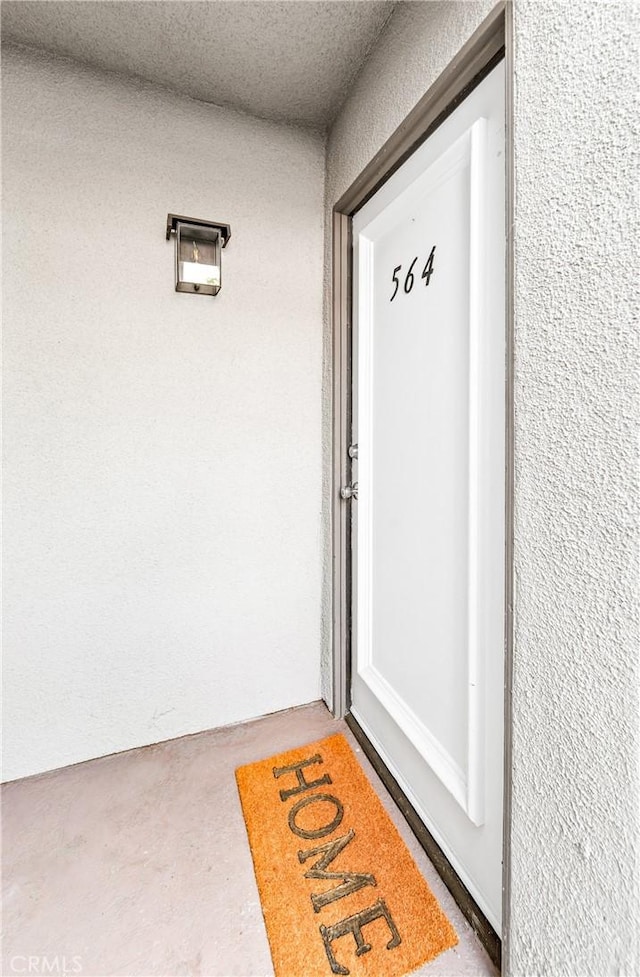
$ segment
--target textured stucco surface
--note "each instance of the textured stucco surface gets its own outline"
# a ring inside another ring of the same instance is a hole
[[[634,102],[638,86],[638,4],[621,3],[542,3],[537,0],[515,0],[515,467],[515,626],[513,672],[513,806],[510,836],[512,863],[509,940],[505,972],[516,977],[637,977],[640,967],[638,952],[639,749],[638,736],[638,534],[637,511],[638,451],[637,356],[638,176]],[[427,3],[398,6],[328,137],[326,214],[480,22],[491,4]],[[329,473],[330,331],[325,302],[325,471]],[[330,666],[324,657],[323,695],[330,697]],[[329,239],[325,243],[325,300],[329,293]],[[325,602],[330,601],[326,565]]]
[[[332,456],[331,384],[332,358],[331,320],[331,215],[333,206],[457,53],[493,6],[492,0],[418,2],[411,0],[398,4],[351,89],[349,95],[329,133],[327,144],[325,199],[325,315],[323,445],[324,459],[323,497],[325,508],[324,518],[326,538],[330,540]],[[325,701],[331,704],[332,688],[331,631],[332,567],[330,547],[326,552],[323,592],[322,693]]]
[[[338,0],[211,0],[205,3],[176,0],[111,0],[107,3],[71,3],[66,0],[4,0],[1,8],[3,37],[34,46],[98,67],[140,77],[207,102],[236,108],[259,117],[324,128],[332,121],[358,69],[393,8],[391,0]]]
[[[22,49],[9,48],[3,56],[5,440],[4,777],[12,778],[256,716],[319,698],[321,558],[321,430],[323,142],[310,131],[264,122]],[[223,255],[223,289],[216,298],[174,292],[174,244],[164,239],[168,211],[231,222],[232,238]]]
[[[639,87],[638,65],[639,6],[625,3],[546,3],[518,0],[515,6],[515,569],[511,973],[515,975],[637,975],[640,971],[637,872],[639,792],[638,763],[638,463],[637,437],[638,125],[633,103]]]

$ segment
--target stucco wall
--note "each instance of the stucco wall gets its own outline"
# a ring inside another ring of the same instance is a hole
[[[257,120],[22,49],[6,49],[3,56],[5,419],[5,779],[9,779],[278,710],[319,697],[321,558],[321,437],[323,140],[315,133]],[[164,241],[168,211],[231,222],[232,239],[223,256],[223,291],[215,298],[174,293],[173,243]]]
[[[638,800],[638,602],[637,443],[637,364],[638,184],[638,127],[633,105],[638,88],[639,7],[628,3],[542,3],[538,0],[517,0],[515,8],[515,246],[515,403],[516,413],[514,726],[511,945],[513,975],[638,975]]]
[[[520,977],[638,975],[638,743],[638,526],[631,500],[637,489],[637,360],[631,296],[637,282],[637,133],[632,136],[634,93],[639,85],[634,35],[638,36],[638,6],[625,3],[542,3],[538,0],[515,0],[515,50],[516,273],[515,286],[515,618],[513,710],[512,884],[507,974]],[[398,6],[328,138],[326,214],[492,7],[487,3],[409,3]],[[324,663],[323,693],[330,696],[330,668]],[[325,371],[329,376],[330,334],[326,324]],[[330,387],[326,384],[325,431],[329,431]]]

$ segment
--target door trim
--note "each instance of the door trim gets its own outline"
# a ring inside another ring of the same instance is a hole
[[[502,957],[508,974],[510,918],[510,849],[512,714],[511,707],[513,627],[513,456],[514,247],[513,242],[514,202],[513,101],[513,14],[510,0],[501,0],[335,205],[332,216],[333,471],[332,476],[332,659],[333,669],[332,710],[335,718],[345,718],[350,708],[351,621],[350,534],[349,505],[340,499],[340,488],[350,482],[348,450],[351,425],[351,323],[352,319],[351,240],[351,217],[448,116],[504,56],[506,67],[506,197],[507,237],[506,296],[506,360],[505,583],[505,634],[503,912]],[[474,928],[475,909],[464,902],[459,886],[446,870],[447,860],[438,856],[439,848],[410,806],[396,797],[399,807]],[[488,932],[485,946],[497,963],[496,949]]]

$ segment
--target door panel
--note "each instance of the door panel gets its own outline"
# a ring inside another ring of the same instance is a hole
[[[354,217],[353,441],[359,444],[353,473],[359,484],[357,502],[352,503],[353,577],[352,712],[498,933],[501,914],[504,593],[505,371],[504,67],[500,64],[386,183]]]

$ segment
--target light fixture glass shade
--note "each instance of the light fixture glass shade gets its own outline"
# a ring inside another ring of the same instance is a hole
[[[185,223],[178,221],[176,225],[177,244],[176,249],[176,291],[196,292],[215,295],[221,289],[221,232],[215,227]]]
[[[220,270],[219,266],[185,261],[181,261],[179,269],[179,278],[182,283],[205,284],[220,286]]]
[[[229,224],[182,216],[170,213],[167,215],[166,236],[167,242],[173,236],[175,240],[175,285],[176,291],[210,295],[216,295],[221,289],[222,248],[225,248],[231,236],[231,228]]]

